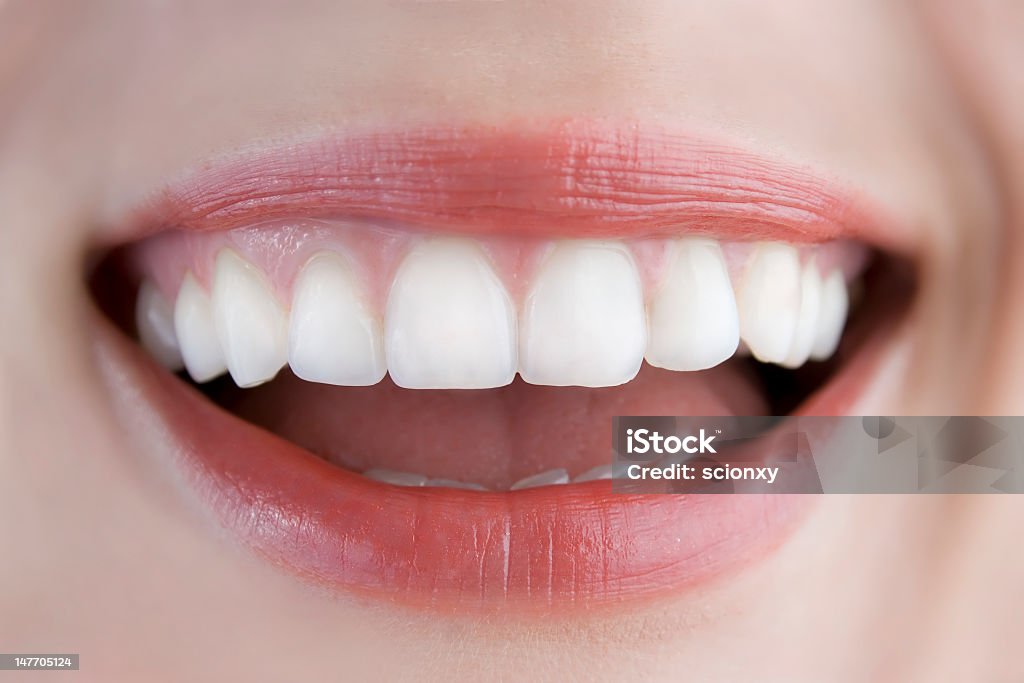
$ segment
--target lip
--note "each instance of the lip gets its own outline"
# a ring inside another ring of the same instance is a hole
[[[128,424],[159,424],[174,463],[206,509],[243,544],[296,575],[347,594],[362,594],[431,609],[595,609],[678,591],[751,563],[783,542],[813,506],[814,497],[793,495],[636,495],[612,493],[609,481],[500,493],[392,487],[349,472],[228,413],[150,361],[105,319],[97,320],[101,366]],[[652,235],[681,230],[723,238],[816,242],[837,238],[857,238],[900,251],[908,235],[861,196],[824,183],[805,170],[684,135],[571,121],[527,132],[442,128],[307,141],[222,161],[199,170],[153,196],[124,223],[131,238],[165,229],[222,230],[287,217],[371,217],[465,233],[513,232],[523,235],[598,236]],[[800,410],[799,414],[844,415],[865,392],[896,325],[883,325]]]
[[[864,194],[839,182],[823,182],[820,173],[782,160],[763,157],[733,145],[686,133],[635,124],[571,119],[554,123],[508,127],[438,126],[307,139],[205,161],[171,185],[153,194],[116,224],[130,226],[126,239],[165,230],[224,230],[277,219],[338,217],[382,219],[454,233],[510,233],[523,236],[606,237],[650,236],[685,232],[727,239],[817,242],[840,238],[857,239],[896,251],[908,251],[910,236],[902,223]]]

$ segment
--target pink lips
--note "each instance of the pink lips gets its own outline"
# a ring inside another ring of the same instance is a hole
[[[147,361],[125,341],[108,334],[113,352],[147,400],[124,410],[155,410],[181,457],[179,463],[220,523],[272,562],[329,587],[440,608],[593,607],[653,596],[716,576],[780,544],[809,505],[809,499],[791,496],[613,495],[608,481],[505,493],[482,493],[443,489],[401,489],[366,480],[223,411]],[[687,136],[571,120],[528,132],[487,129],[441,128],[334,138],[258,153],[196,172],[184,183],[158,193],[133,216],[137,233],[167,229],[222,230],[288,217],[370,217],[454,232],[568,236],[631,236],[685,232],[729,238],[811,242],[871,235],[878,244],[887,226],[864,202],[826,185],[804,170]],[[879,352],[862,351],[802,413],[837,414],[857,399]]]
[[[835,238],[869,238],[877,244],[894,240],[892,220],[880,220],[879,211],[864,198],[825,183],[806,169],[684,134],[597,122],[571,120],[531,129],[427,128],[396,132],[377,132],[305,142],[248,154],[235,160],[199,169],[184,182],[156,194],[134,218],[134,224],[149,232],[167,229],[223,230],[278,218],[317,217],[378,218],[455,232],[578,237],[620,237],[678,233],[707,234],[724,239],[767,239],[797,242],[817,242]]]
[[[629,495],[612,493],[609,480],[519,491],[486,493],[451,489],[409,489],[382,484],[337,467],[292,444],[226,412],[145,358],[138,349],[108,328],[114,355],[111,366],[130,369],[120,379],[140,391],[171,438],[171,448],[181,456],[177,463],[218,522],[271,563],[331,589],[432,610],[544,612],[549,609],[606,609],[625,601],[663,597],[757,559],[783,541],[813,502],[813,497],[784,495]],[[126,415],[137,415],[139,404],[121,406]]]

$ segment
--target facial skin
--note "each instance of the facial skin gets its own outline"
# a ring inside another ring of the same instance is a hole
[[[1024,15],[1010,3],[988,2],[979,16],[956,3],[833,2],[619,3],[418,2],[414,3],[24,2],[0,4],[0,301],[5,333],[0,343],[0,640],[8,652],[81,652],[80,680],[319,680],[327,678],[678,680],[681,671],[697,680],[907,680],[1015,678],[1024,670],[1007,637],[1022,628],[1019,547],[1024,508],[1013,497],[825,496],[797,535],[771,556],[724,579],[643,607],[547,621],[427,614],[313,589],[238,547],[196,507],[165,463],[161,434],[142,424],[123,424],[112,395],[131,393],[99,341],[83,273],[95,252],[127,238],[124,217],[146,195],[208,159],[297,135],[443,123],[514,126],[516,122],[563,118],[627,120],[729,136],[767,155],[783,155],[878,201],[907,233],[919,279],[917,299],[857,412],[865,414],[1011,414],[1023,411],[1020,298],[1024,293],[1024,141],[1021,130]]]

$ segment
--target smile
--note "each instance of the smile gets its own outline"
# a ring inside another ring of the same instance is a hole
[[[157,426],[172,445],[167,454],[186,494],[243,545],[302,578],[330,588],[422,607],[476,609],[598,608],[621,599],[639,599],[713,579],[766,555],[797,528],[814,499],[787,495],[628,495],[611,491],[611,419],[617,415],[846,414],[865,395],[913,296],[902,227],[853,190],[829,184],[810,171],[721,143],[637,126],[571,121],[517,131],[435,128],[304,140],[205,164],[116,217],[124,228],[90,277],[102,310],[100,362],[127,419]],[[714,452],[712,438],[700,436],[678,448]],[[758,477],[775,480],[768,467],[752,467]]]

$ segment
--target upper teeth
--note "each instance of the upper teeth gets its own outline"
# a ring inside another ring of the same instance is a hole
[[[794,367],[830,356],[837,346],[848,311],[847,288],[843,274],[836,269],[823,278],[813,259],[802,259],[796,247],[773,242],[755,245],[741,270],[732,269],[735,289],[720,246],[708,239],[680,238],[671,243],[665,268],[658,282],[645,288],[630,248],[620,242],[563,241],[550,247],[520,302],[514,300],[485,252],[470,239],[430,238],[410,248],[398,268],[381,313],[346,253],[320,251],[305,263],[291,288],[291,306],[283,306],[265,274],[229,247],[216,254],[209,296],[191,273],[184,274],[173,309],[151,283],[143,283],[136,309],[140,340],[159,362],[176,369],[183,363],[195,381],[206,381],[228,370],[239,386],[253,386],[272,379],[287,362],[302,379],[340,385],[374,385],[389,371],[396,384],[411,388],[486,388],[509,384],[517,372],[529,383],[554,385],[612,386],[632,380],[643,361],[672,370],[698,370],[714,366],[735,354],[741,339],[758,360]]]
[[[138,293],[136,303],[136,312],[137,326],[141,342],[159,363],[171,369],[178,370],[183,367],[182,353],[175,330],[174,314],[170,306],[154,285],[147,281],[142,284]]]
[[[728,272],[719,245],[712,240],[679,240],[665,277],[650,304],[648,319],[651,333],[645,358],[650,364],[673,370],[700,370],[712,367],[731,357],[738,347],[740,332],[736,303]]]
[[[222,349],[215,332],[211,303],[206,293],[190,273],[186,273],[179,291],[174,311],[174,326],[185,365],[191,376],[198,382],[203,382],[218,376],[227,370]]]
[[[275,299],[267,282],[257,268],[226,248],[217,255],[213,286],[213,320],[217,338],[223,350],[228,369],[236,383],[242,387],[254,386],[273,378],[288,359],[287,328],[287,316]]]
[[[348,263],[339,255],[324,251],[311,259],[302,270],[294,287],[289,329],[288,360],[293,372],[300,378],[334,384],[359,386],[375,384],[383,378],[387,370],[385,363],[380,321],[369,306],[363,289]]]
[[[639,276],[629,251],[617,244],[570,241],[556,246],[543,265],[523,305],[520,341],[520,373],[525,381],[536,384],[559,385],[612,386],[627,382],[637,374],[643,359],[647,338],[642,289]]]
[[[511,382],[517,369],[516,316],[509,296],[483,253],[468,240],[439,239],[425,242],[412,250],[399,268],[389,295],[385,319],[385,346],[390,374],[397,385],[409,388],[485,388],[502,386]]]

